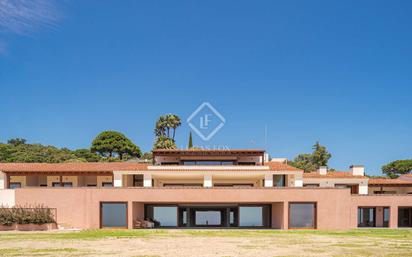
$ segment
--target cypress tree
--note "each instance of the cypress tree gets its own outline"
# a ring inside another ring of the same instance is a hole
[[[190,131],[189,138],[188,147],[189,149],[193,148],[192,134]]]

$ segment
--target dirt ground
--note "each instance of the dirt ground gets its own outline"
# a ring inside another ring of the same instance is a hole
[[[392,238],[349,235],[345,236],[333,236],[326,234],[296,233],[275,233],[249,234],[235,233],[231,235],[215,233],[187,233],[186,231],[172,230],[164,234],[133,237],[111,237],[74,239],[62,238],[43,238],[34,236],[26,237],[0,237],[0,256],[137,256],[148,256],[152,257],[157,256],[173,257],[180,256],[184,257],[203,256],[213,257],[236,256],[258,257],[271,256],[412,256],[412,242],[410,237],[400,237]]]

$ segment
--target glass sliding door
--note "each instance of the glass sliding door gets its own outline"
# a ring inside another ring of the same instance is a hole
[[[276,187],[285,187],[286,176],[284,175],[273,175],[273,186]]]
[[[270,227],[270,207],[265,205],[266,206],[240,206],[239,209],[239,227]]]
[[[398,210],[398,227],[412,227],[412,207],[399,207]]]
[[[167,205],[146,205],[145,208],[145,219],[152,221],[154,223],[155,227],[177,227],[178,225],[178,210],[177,206]]]
[[[358,227],[375,227],[376,225],[376,208],[366,207],[359,207],[358,210]]]
[[[384,207],[383,210],[383,227],[389,227],[390,215],[390,208],[388,207]]]
[[[263,214],[262,207],[239,207],[239,226],[248,227],[263,226]]]
[[[195,225],[198,226],[221,226],[222,224],[222,218],[221,211],[196,211],[195,214]]]
[[[159,227],[176,227],[177,225],[177,207],[173,206],[169,206],[171,207],[153,207],[153,219],[157,222]]]
[[[289,203],[289,228],[293,229],[296,228],[303,228],[312,229],[316,228],[316,203]]]
[[[100,207],[100,215],[101,225],[99,225],[103,228],[127,228],[127,203],[125,202],[101,202]]]

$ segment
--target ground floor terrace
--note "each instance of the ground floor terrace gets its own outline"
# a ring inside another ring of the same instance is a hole
[[[111,228],[134,228],[138,221],[147,220],[152,221],[155,227],[178,228],[248,228],[345,230],[360,227],[387,227],[392,228],[412,226],[412,195],[352,195],[349,188],[92,188],[47,188],[25,188],[0,190],[0,200],[11,205],[36,205],[40,204],[57,210],[57,221],[60,226],[84,229]]]

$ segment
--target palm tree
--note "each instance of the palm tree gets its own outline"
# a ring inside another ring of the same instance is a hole
[[[170,120],[170,121],[171,128],[173,128],[173,141],[175,138],[175,134],[176,130],[180,125],[181,127],[181,120],[179,116],[175,115],[174,116],[173,114],[169,116]]]
[[[166,116],[162,115],[164,116],[160,116],[157,121],[155,127],[155,135],[158,137],[162,136],[166,136],[166,132],[167,122]]]
[[[159,117],[156,123],[154,131],[155,132],[156,140],[155,147],[153,148],[159,148],[163,147],[170,148],[176,148],[174,141],[176,130],[180,125],[181,127],[181,121],[179,116],[172,114],[167,114]],[[170,133],[172,129],[173,131],[173,137],[170,136]]]

